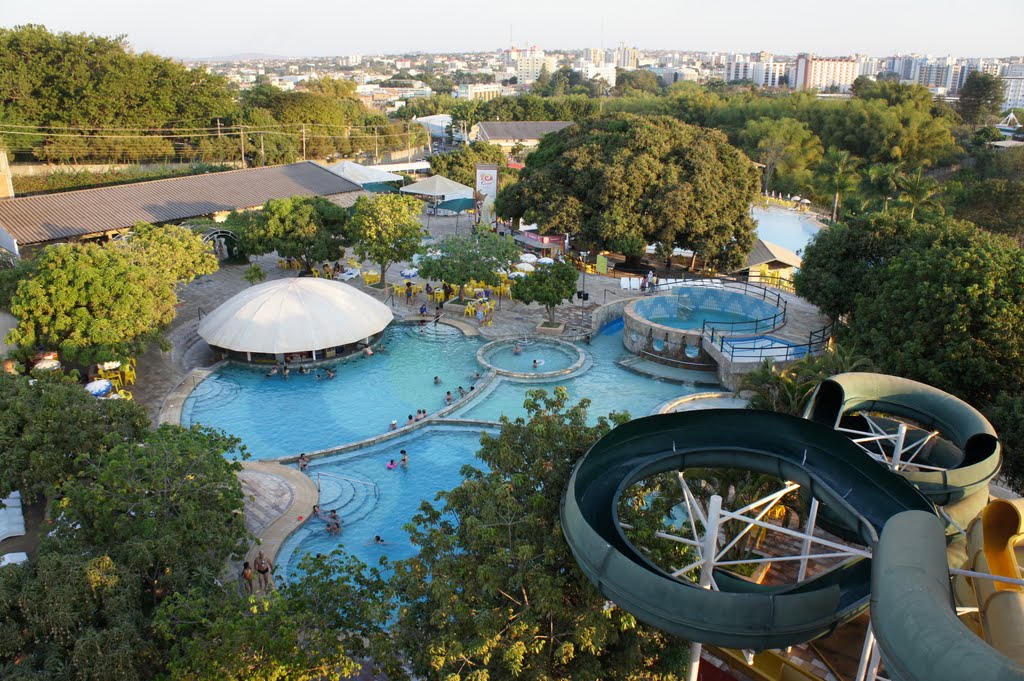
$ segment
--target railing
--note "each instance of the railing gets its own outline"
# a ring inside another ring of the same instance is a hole
[[[666,363],[676,365],[680,368],[689,370],[706,372],[715,371],[715,366],[711,364],[699,362],[695,362],[666,357],[648,351],[642,350],[638,352],[642,356],[647,356],[653,358],[658,363]]]
[[[389,301],[392,308],[396,307],[396,305],[394,301],[394,292],[388,294],[384,301],[384,304],[389,304]]]
[[[779,361],[785,361],[797,359],[810,355],[814,355],[828,347],[832,337],[835,322],[809,334],[807,343],[795,345],[786,344],[780,345],[771,344],[761,347],[753,347],[744,343],[756,342],[756,339],[730,339],[724,335],[711,340],[714,345],[730,362],[735,361],[738,355],[743,360],[759,362],[767,358]]]
[[[206,312],[202,307],[197,307],[198,313],[198,320],[202,319],[204,315],[210,314]]]

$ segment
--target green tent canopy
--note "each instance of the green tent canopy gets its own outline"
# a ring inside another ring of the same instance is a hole
[[[459,198],[457,199],[451,199],[440,203],[435,206],[436,209],[448,210],[453,212],[460,213],[468,210],[472,210],[475,206],[475,201],[470,198]]]
[[[390,184],[381,182],[373,182],[362,185],[362,189],[375,193],[398,193],[399,189]]]

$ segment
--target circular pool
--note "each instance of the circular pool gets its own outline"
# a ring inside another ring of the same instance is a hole
[[[483,346],[477,351],[477,359],[483,366],[502,375],[520,378],[541,378],[561,376],[574,372],[584,365],[586,356],[580,349],[570,343],[549,339],[530,339],[521,341],[505,340],[494,341]]]
[[[702,285],[677,286],[670,293],[640,298],[629,303],[624,309],[625,331],[622,341],[628,350],[640,356],[649,355],[671,360],[688,361],[699,355],[702,332],[706,326],[712,327],[717,335],[750,335],[768,332],[782,325],[785,320],[785,304],[777,293],[758,287],[744,284],[726,285]]]

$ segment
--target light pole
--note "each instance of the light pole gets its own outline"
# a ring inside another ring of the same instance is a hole
[[[581,329],[584,329],[585,303],[589,296],[586,293],[585,287],[587,264],[587,258],[589,255],[589,251],[582,251],[580,252],[583,262],[582,285],[582,290],[578,292],[578,296],[581,300]]]

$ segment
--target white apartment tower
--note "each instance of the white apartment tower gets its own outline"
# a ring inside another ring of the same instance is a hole
[[[773,62],[773,55],[766,53],[761,53],[758,60],[753,60],[742,54],[732,54],[726,59],[724,81],[729,82],[744,80],[750,80],[756,85],[764,87],[778,87],[787,73],[787,65],[782,62]],[[767,58],[763,61],[759,58]]]
[[[860,64],[856,58],[838,57],[822,58],[807,54],[800,54],[797,58],[794,70],[794,77],[790,85],[798,90],[836,88],[841,92],[848,92],[855,79],[860,75]]]

